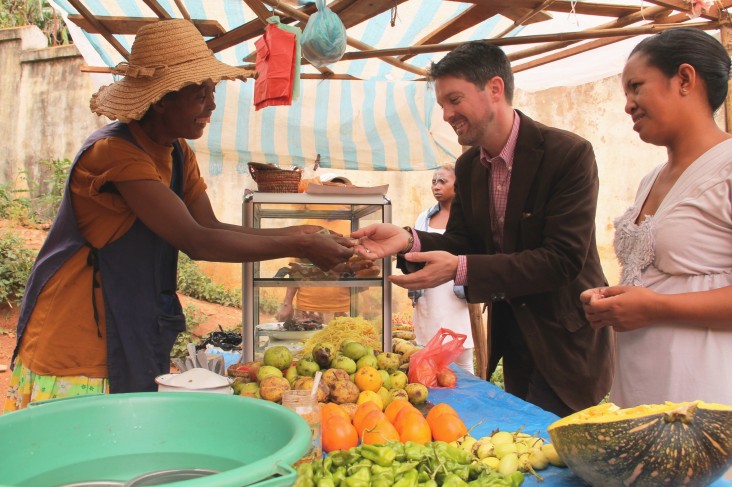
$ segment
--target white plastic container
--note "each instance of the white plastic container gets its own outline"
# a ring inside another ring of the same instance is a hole
[[[231,395],[234,395],[230,379],[204,368],[194,368],[182,373],[176,374],[165,374],[158,376],[155,380],[158,385],[158,392],[204,392]]]

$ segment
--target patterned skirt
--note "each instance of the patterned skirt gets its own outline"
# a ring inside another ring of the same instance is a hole
[[[4,407],[5,413],[22,409],[27,407],[29,403],[34,402],[66,397],[93,394],[109,393],[109,381],[105,378],[91,378],[84,376],[59,376],[39,375],[33,372],[17,360],[14,367],[10,380]]]

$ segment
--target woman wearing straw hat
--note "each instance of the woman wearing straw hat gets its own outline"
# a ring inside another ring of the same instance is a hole
[[[184,139],[200,139],[215,107],[214,87],[221,80],[245,79],[246,71],[218,62],[193,24],[185,20],[169,20],[141,27],[133,44],[129,63],[118,66],[114,72],[125,75],[121,80],[100,89],[91,99],[92,112],[118,120],[95,132],[84,143],[73,164],[60,210],[35,264],[27,286],[19,319],[13,372],[4,410],[16,410],[38,400],[86,393],[156,391],[155,376],[169,372],[169,354],[179,332],[185,330],[185,320],[176,293],[176,263],[179,250],[200,261],[244,262],[292,256],[308,259],[326,269],[352,256],[348,240],[315,233],[318,227],[292,227],[280,229],[258,230],[218,222],[212,208],[192,150]]]

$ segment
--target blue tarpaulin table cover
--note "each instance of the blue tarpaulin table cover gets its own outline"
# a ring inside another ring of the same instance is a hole
[[[547,427],[559,418],[555,415],[505,392],[489,382],[469,374],[453,364],[451,368],[458,375],[458,387],[449,389],[443,388],[429,388],[429,401],[434,404],[447,403],[457,411],[468,428],[477,425],[471,432],[471,436],[478,438],[489,435],[496,429],[513,432],[519,429],[526,433],[539,436],[549,441]],[[526,474],[523,486],[576,486],[580,487],[588,485],[566,468],[550,467],[538,473],[545,479],[541,482],[530,474]],[[714,487],[732,487],[732,481],[722,478],[710,485]]]

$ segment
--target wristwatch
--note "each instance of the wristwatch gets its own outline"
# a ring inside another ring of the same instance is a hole
[[[407,244],[404,249],[398,252],[399,255],[403,255],[407,253],[412,249],[414,242],[413,230],[410,226],[406,226],[402,228],[407,231],[409,235],[408,243]]]

